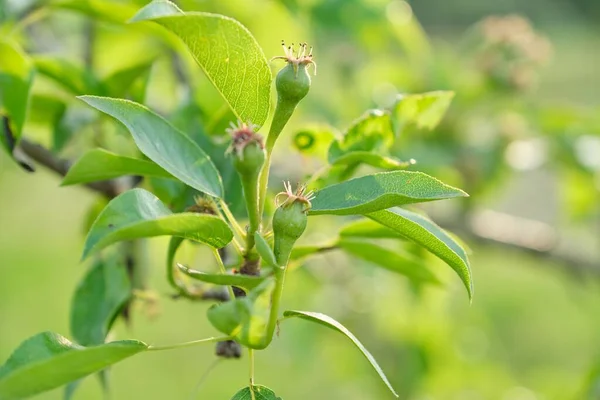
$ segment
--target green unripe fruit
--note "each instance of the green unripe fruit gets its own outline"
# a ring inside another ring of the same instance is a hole
[[[274,235],[274,254],[279,265],[284,266],[287,264],[290,254],[295,243],[304,232],[307,225],[307,218],[306,204],[300,201],[295,201],[290,204],[284,204],[277,209],[274,214],[272,223]]]
[[[279,101],[283,102],[287,102],[291,105],[295,106],[307,95],[311,84],[311,79],[307,69],[307,64],[301,64],[289,63],[277,74],[276,81],[276,87]]]
[[[255,141],[253,141],[248,143],[234,154],[233,163],[236,170],[242,177],[251,177],[259,175],[265,161],[265,151],[262,145]]]

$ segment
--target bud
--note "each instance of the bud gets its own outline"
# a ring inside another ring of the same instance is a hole
[[[192,206],[187,207],[185,211],[188,212],[204,214],[217,215],[217,207],[215,202],[211,198],[202,196],[197,196],[194,198],[195,202]]]
[[[273,59],[283,59],[287,61],[287,65],[277,74],[276,81],[276,86],[279,102],[287,102],[295,107],[307,94],[310,88],[311,80],[307,70],[309,65],[314,65],[316,74],[316,65],[313,60],[311,47],[307,55],[307,44],[304,43],[299,46],[298,52],[294,54],[293,46],[286,47],[282,40],[285,56],[276,57]]]
[[[248,214],[249,224],[247,228],[247,247],[244,255],[247,261],[253,258],[252,251],[254,244],[254,234],[260,227],[261,217],[261,213],[259,201],[259,179],[266,157],[262,137],[253,131],[257,128],[253,125],[240,122],[237,126],[232,123],[231,128],[227,130],[232,135],[232,142],[228,150],[233,156],[233,164],[240,177],[245,201]],[[254,272],[258,272],[258,263],[255,268]]]
[[[285,192],[279,193],[276,197],[276,203],[278,207],[274,214],[272,223],[274,235],[274,254],[279,265],[283,266],[287,265],[293,246],[298,239],[305,231],[307,224],[307,213],[311,206],[310,200],[313,198],[313,192],[305,193],[305,187],[299,185],[295,193],[293,193],[289,182],[284,184]],[[280,202],[283,196],[286,199]]]
[[[242,178],[248,178],[257,177],[260,173],[265,161],[265,152],[262,137],[254,132],[255,126],[251,124],[239,123],[237,126],[231,123],[231,128],[226,130],[232,135],[232,142],[228,150],[233,156],[233,160],[234,166]]]

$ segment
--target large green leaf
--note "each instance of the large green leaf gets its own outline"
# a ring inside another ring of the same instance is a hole
[[[243,297],[239,297],[234,300],[215,305],[210,308],[207,313],[208,318],[211,323],[217,330],[235,338],[240,343],[251,348],[263,349],[265,345],[266,333],[269,318],[271,302],[271,296],[275,284],[273,279],[267,279]]]
[[[66,90],[75,95],[91,94],[98,95],[104,94],[100,84],[92,74],[87,70],[63,58],[59,58],[44,56],[39,56],[34,59],[35,67],[38,73],[43,75],[51,79]]]
[[[271,74],[269,66],[261,48],[248,30],[236,20],[217,14],[194,12],[184,13],[168,1],[160,0],[151,3],[139,11],[132,21],[151,20],[163,26],[177,36],[186,44],[194,58],[240,119],[245,122],[251,122],[261,127],[266,120],[270,109]]]
[[[0,143],[11,155],[20,138],[25,120],[30,90],[33,78],[33,68],[31,60],[18,48],[14,45],[0,40],[0,115],[7,118],[0,126]]]
[[[392,121],[395,133],[400,134],[407,126],[414,125],[418,128],[430,130],[434,129],[439,123],[449,107],[454,96],[454,92],[448,91],[436,91],[419,94],[400,95],[397,101],[392,108]]]
[[[181,264],[176,264],[182,272],[194,279],[207,283],[226,286],[236,286],[248,290],[252,290],[263,282],[267,278],[259,276],[244,275],[238,274],[210,274],[191,269]]]
[[[20,399],[53,389],[101,370],[126,358],[148,349],[148,345],[142,342],[134,340],[123,340],[91,347],[82,347],[55,333],[45,332],[36,335],[23,342],[13,353],[4,365],[0,367],[0,398],[4,400]]]
[[[367,214],[367,216],[381,224],[393,229],[408,239],[422,246],[441,259],[454,269],[464,284],[468,292],[470,299],[473,294],[473,286],[469,261],[465,250],[449,235],[442,229],[427,218],[420,215],[401,208],[393,208],[389,210],[383,210]]]
[[[79,344],[86,346],[103,344],[111,326],[119,312],[131,296],[131,284],[125,266],[113,260],[100,260],[91,268],[77,288],[72,301],[70,326],[73,337]]]
[[[393,388],[379,365],[371,354],[353,334],[339,322],[328,316],[320,313],[301,311],[284,311],[284,317],[287,318],[296,317],[320,324],[343,334],[350,339],[353,343],[362,353],[367,359],[391,392],[397,397],[399,397]]]
[[[119,120],[129,129],[138,147],[146,156],[177,178],[188,185],[200,191],[216,197],[223,197],[223,189],[221,179],[216,168],[206,153],[193,141],[186,135],[175,128],[167,121],[144,106],[134,102],[125,100],[91,96],[82,96],[81,99],[93,107]]]
[[[447,185],[436,179],[421,172],[398,171],[369,175],[326,187],[318,191],[315,198],[312,202],[311,215],[329,214],[342,215],[363,214],[402,205],[458,197],[468,196],[461,190]]]
[[[222,248],[232,240],[233,234],[228,225],[221,219],[212,215],[193,213],[182,213],[174,214],[153,194],[143,189],[133,189],[122,194],[110,201],[94,222],[87,236],[83,253],[83,258],[115,242],[140,238],[170,235],[182,237],[204,243],[216,248]]]
[[[62,182],[63,186],[105,180],[127,175],[153,176],[157,177],[172,178],[173,176],[154,163],[145,160],[137,159],[116,154],[103,149],[94,149],[87,152],[79,159],[75,163],[68,171]]]
[[[340,240],[338,246],[350,254],[356,257],[397,273],[401,274],[416,282],[422,282],[437,283],[438,281],[433,274],[422,261],[407,253],[400,251],[393,251],[378,245],[367,242],[355,240]]]
[[[244,388],[239,391],[233,396],[231,400],[282,400],[281,398],[276,396],[274,392],[270,389],[264,386],[260,385],[253,385],[252,387],[248,387]]]

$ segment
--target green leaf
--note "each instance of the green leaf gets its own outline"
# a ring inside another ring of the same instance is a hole
[[[138,101],[143,101],[145,94],[148,78],[154,62],[154,57],[149,60],[144,60],[116,71],[102,80],[102,82],[108,95],[114,98],[124,98],[127,94],[131,95],[133,100]]]
[[[73,338],[80,344],[85,346],[96,345],[104,343],[113,322],[122,308],[131,297],[131,284],[125,266],[115,260],[100,260],[90,270],[79,285],[72,300],[70,325]]]
[[[124,23],[135,13],[136,9],[130,5],[118,2],[103,0],[54,0],[49,5],[54,8],[69,10],[81,13],[94,18],[115,23]]]
[[[438,280],[422,261],[407,253],[398,250],[393,251],[378,245],[367,242],[354,240],[340,240],[338,246],[353,256],[377,265],[386,269],[403,275],[416,282],[438,283]]]
[[[161,25],[181,39],[186,44],[195,60],[201,67],[217,89],[223,96],[240,120],[262,126],[266,120],[270,109],[270,98],[272,77],[268,63],[261,48],[248,30],[236,20],[221,15],[197,12],[184,13],[168,1],[155,1],[140,10],[132,21],[151,20]]]
[[[102,370],[111,365],[148,349],[148,345],[142,342],[134,340],[124,340],[91,347],[82,347],[55,333],[45,332],[36,335],[23,342],[13,353],[4,365],[0,367],[0,397],[4,400],[20,399],[53,389],[91,374]]]
[[[394,132],[398,135],[410,125],[415,125],[420,129],[432,130],[437,126],[448,109],[454,96],[454,92],[448,91],[436,91],[420,94],[400,95],[392,110],[392,122],[394,126]]]
[[[389,157],[367,151],[353,151],[340,156],[335,159],[332,164],[333,166],[342,165],[352,166],[360,164],[366,164],[378,168],[386,170],[394,170],[405,169],[416,163],[415,160],[406,161],[402,161]]]
[[[0,116],[4,116],[8,119],[4,121],[10,129],[6,129],[5,125],[0,123],[0,143],[11,155],[21,136],[22,130],[25,120],[30,90],[32,84],[34,72],[30,59],[15,45],[0,40]]]
[[[86,258],[91,254],[115,242],[140,238],[170,235],[182,237],[204,243],[215,248],[222,248],[232,240],[233,234],[228,225],[221,219],[212,215],[193,213],[182,213],[174,214],[153,194],[143,189],[132,189],[111,200],[95,221],[90,230],[86,239],[82,258]]]
[[[170,239],[169,243],[167,257],[167,278],[172,287],[180,290],[180,284],[177,280],[175,273],[175,256],[179,247],[183,242],[185,238],[174,236]]]
[[[231,400],[282,400],[281,397],[277,397],[274,392],[270,389],[264,386],[258,385],[254,385],[251,387],[247,387],[242,389],[235,394]]]
[[[388,238],[399,239],[405,238],[401,234],[394,230],[369,219],[358,219],[343,226],[339,233],[342,238],[346,238],[359,237],[377,239],[384,239]]]
[[[100,84],[92,74],[87,70],[63,58],[57,58],[45,56],[39,56],[34,59],[34,64],[37,72],[49,78],[74,95],[91,94],[100,95],[103,91]]]
[[[389,210],[383,210],[367,214],[368,217],[381,224],[393,229],[402,235],[407,239],[416,243],[422,246],[441,259],[454,269],[464,284],[468,292],[470,298],[472,298],[473,292],[473,286],[469,261],[465,250],[449,235],[442,229],[427,218],[415,213],[399,208],[393,208]]]
[[[312,202],[311,215],[332,214],[341,215],[364,214],[400,205],[416,203],[451,198],[469,196],[461,190],[451,187],[432,177],[420,172],[400,171],[393,171],[369,175],[326,187],[318,191],[315,198]]]
[[[292,250],[290,257],[290,261],[298,260],[309,256],[315,254],[336,249],[336,242],[331,244],[313,245],[303,245],[295,246]]]
[[[167,121],[144,106],[137,103],[125,100],[91,96],[79,97],[91,106],[117,119],[125,125],[131,133],[136,144],[143,154],[177,178],[197,190],[216,197],[223,197],[223,187],[218,171],[206,153],[193,141],[186,135],[175,128]]]
[[[154,163],[144,160],[132,158],[116,154],[100,148],[88,151],[79,159],[75,163],[68,171],[61,184],[64,186],[111,179],[123,176],[130,175],[151,176],[156,177],[173,178],[173,176]]]
[[[328,160],[330,164],[334,164],[341,157],[349,153],[360,151],[361,152],[372,152],[377,153],[386,152],[388,148],[393,144],[394,137],[389,113],[376,109],[367,111],[364,115],[357,119],[345,133],[343,138],[333,141],[328,152]]]
[[[235,338],[239,342],[247,347],[260,349],[264,348],[265,341],[271,303],[271,295],[275,284],[273,279],[267,279],[258,286],[249,292],[246,296],[237,298],[234,300],[215,305],[210,308],[207,313],[208,318],[211,323],[217,330]]]
[[[328,316],[320,313],[301,311],[284,311],[284,317],[287,318],[296,317],[320,324],[343,334],[351,340],[355,346],[359,349],[379,375],[382,380],[393,394],[397,397],[399,397],[393,388],[382,370],[372,355],[352,333],[340,323]]]
[[[210,274],[191,269],[179,263],[177,265],[181,271],[192,278],[202,281],[202,282],[225,286],[236,286],[248,290],[252,290],[266,280],[265,277],[258,276],[242,275],[238,274],[234,275],[224,274]]]
[[[278,267],[275,256],[271,247],[267,241],[263,237],[259,232],[255,232],[254,236],[255,238],[255,244],[257,251],[262,259],[268,266],[276,268]]]

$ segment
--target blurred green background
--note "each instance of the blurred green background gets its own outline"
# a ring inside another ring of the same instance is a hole
[[[466,189],[472,197],[462,204],[442,203],[427,208],[438,222],[457,231],[471,248],[475,293],[472,305],[450,269],[431,259],[445,286],[416,289],[404,278],[332,252],[314,258],[288,277],[283,308],[320,311],[337,318],[359,337],[376,358],[403,399],[509,400],[600,399],[600,240],[600,100],[600,3],[594,0],[463,1],[416,0],[412,2],[379,0],[267,0],[178,1],[182,9],[218,12],[239,19],[253,33],[269,58],[280,54],[280,40],[313,43],[318,70],[309,96],[301,105],[277,157],[273,182],[312,173],[319,161],[292,148],[293,132],[311,126],[334,126],[341,131],[368,108],[386,106],[395,94],[448,88],[458,93],[449,113],[436,132],[410,132],[395,154],[418,160],[416,167]],[[86,267],[79,262],[88,210],[96,203],[95,195],[83,188],[59,188],[59,178],[41,167],[33,175],[20,170],[4,153],[0,154],[0,360],[5,360],[23,339],[46,329],[69,336],[69,311],[72,294]],[[56,55],[81,63],[89,51],[83,38],[91,20],[95,31],[94,72],[104,75],[136,60],[155,57],[145,103],[166,114],[175,115],[183,99],[218,106],[218,96],[184,53],[181,58],[190,86],[177,84],[168,54],[151,40],[149,32],[61,8],[23,28],[19,39],[28,53]],[[285,399],[386,399],[391,395],[355,348],[335,333],[297,321],[286,321],[273,345],[257,355],[257,382],[268,386]],[[111,368],[112,399],[226,399],[247,383],[248,359],[219,361],[199,387],[200,378],[215,361],[213,345],[138,356]],[[163,274],[167,240],[153,239],[147,243],[148,286],[160,297],[157,304],[136,303],[130,325],[118,321],[112,336],[167,344],[215,335],[204,316],[209,304],[171,300]],[[1,35],[8,35],[16,22],[40,4],[34,1],[8,0],[0,1]],[[336,226],[325,217],[311,220],[305,243],[324,242]],[[527,43],[510,37],[523,26],[521,19],[484,20],[491,15],[521,14],[532,22]],[[95,143],[84,129],[61,154],[69,159]],[[97,380],[88,377],[75,398],[102,399]],[[29,117],[24,136],[48,144],[47,132]],[[34,92],[54,94],[63,90],[44,77],[35,81]],[[508,31],[509,48],[496,49],[493,38]],[[184,253],[192,265],[201,263],[203,258],[190,246]],[[62,399],[62,388],[35,397],[41,399]],[[122,1],[123,5],[137,9],[145,1]],[[78,103],[71,96],[60,94],[69,105]]]

